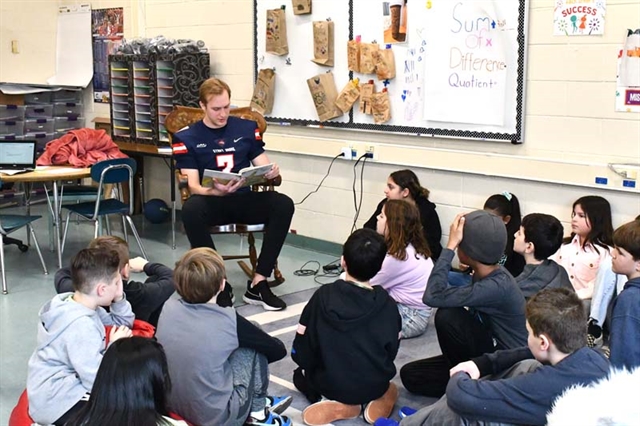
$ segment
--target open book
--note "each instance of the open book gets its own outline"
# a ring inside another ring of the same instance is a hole
[[[226,184],[232,180],[238,180],[242,178],[246,180],[243,187],[261,184],[267,181],[264,175],[272,170],[273,164],[268,164],[261,166],[254,166],[243,168],[238,173],[216,171],[216,170],[205,169],[202,181],[202,186],[207,187],[213,187],[213,179],[215,179],[222,184]]]

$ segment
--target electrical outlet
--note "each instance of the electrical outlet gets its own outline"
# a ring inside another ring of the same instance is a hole
[[[375,152],[375,146],[373,145],[367,145],[366,148],[366,158],[368,158],[374,160],[376,159]]]
[[[353,160],[357,158],[357,151],[355,148],[351,147],[343,147],[342,149],[341,147],[342,158],[346,160]]]
[[[342,158],[346,160],[352,160],[353,158],[352,149],[349,147],[343,147],[342,149],[341,147]]]

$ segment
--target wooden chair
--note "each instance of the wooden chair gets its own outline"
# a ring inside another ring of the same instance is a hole
[[[265,233],[266,224],[250,224],[231,223],[223,225],[211,226],[208,231],[212,234],[235,234],[246,235],[249,247],[249,253],[245,255],[222,255],[224,260],[249,259],[251,267],[241,260],[237,263],[249,278],[253,278],[257,262],[257,256],[254,233]],[[173,110],[166,118],[164,123],[171,139],[174,134],[181,129],[203,119],[204,111],[199,108],[179,106],[175,106]],[[258,124],[258,128],[263,135],[266,130],[267,126],[266,120],[260,113],[253,111],[248,107],[231,109],[230,115],[254,121]],[[186,201],[190,195],[186,175],[181,174],[179,169],[175,171],[182,202]],[[252,191],[273,191],[275,187],[281,185],[281,178],[277,177],[264,185],[256,185],[252,186]],[[276,263],[274,267],[274,280],[268,283],[273,287],[285,281]]]

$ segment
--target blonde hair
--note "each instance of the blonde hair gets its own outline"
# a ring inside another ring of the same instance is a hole
[[[190,250],[182,256],[182,257],[176,264],[173,275],[177,292],[186,302],[194,304],[199,303],[205,303],[212,299],[220,290],[226,274],[223,260],[219,254],[211,248],[203,247]]]
[[[231,97],[231,91],[229,86],[223,81],[217,78],[211,78],[208,79],[202,83],[199,89],[199,99],[202,104],[206,105],[210,96],[217,96],[222,94],[226,91],[230,99]]]

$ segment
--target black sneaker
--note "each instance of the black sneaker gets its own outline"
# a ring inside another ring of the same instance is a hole
[[[225,281],[225,286],[221,292],[217,295],[216,303],[221,307],[232,307],[234,303],[235,299],[233,292],[232,287],[229,283]]]
[[[253,287],[251,287],[251,281],[248,281],[248,288],[243,297],[244,301],[249,304],[262,305],[265,310],[279,311],[286,308],[286,303],[272,293],[270,288],[266,280],[261,281]]]

